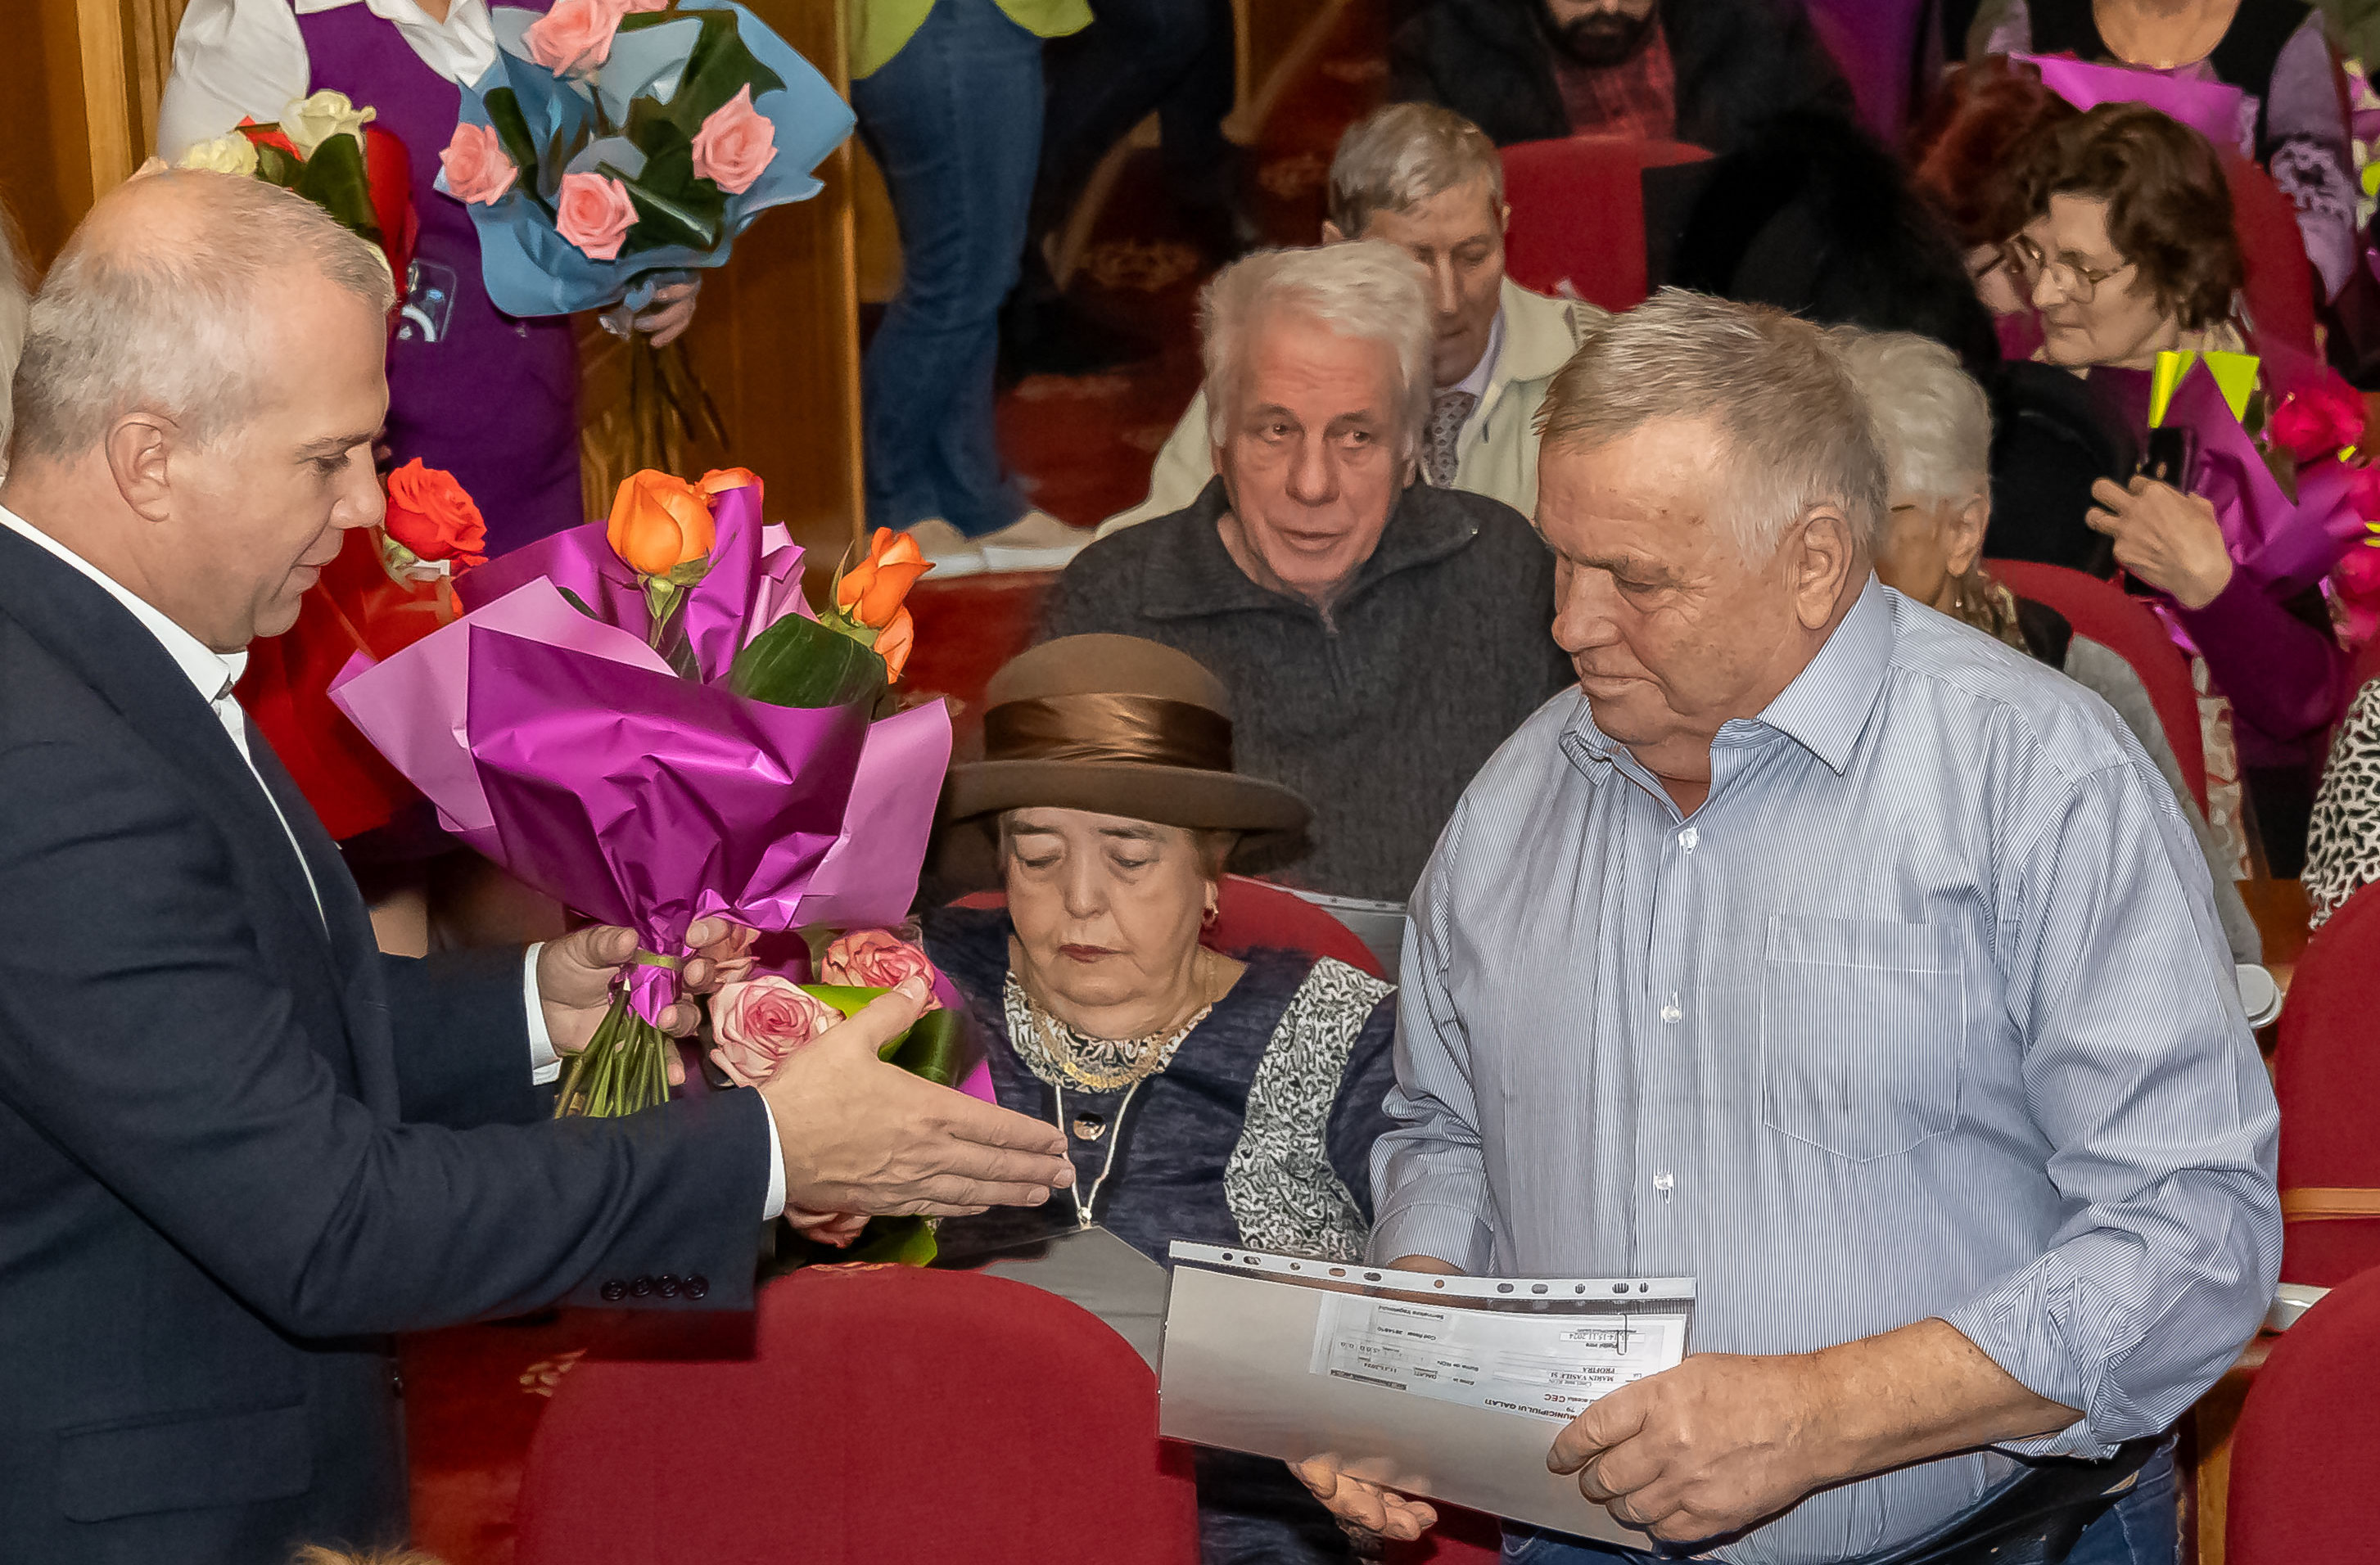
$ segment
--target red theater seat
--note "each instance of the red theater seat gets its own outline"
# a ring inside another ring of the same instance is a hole
[[[2281,1124],[2278,1173],[2286,1224],[2282,1280],[2333,1287],[2380,1263],[2380,1138],[2373,1134],[2374,1110],[2380,1102],[2380,1005],[2374,1005],[2374,975],[2380,972],[2380,889],[2367,887],[2356,892],[2312,938],[2295,968],[2280,1019],[2274,1066]]]
[[[2277,1340],[2247,1395],[2232,1438],[2224,1542],[2228,1565],[2309,1565],[2371,1560],[2380,1548],[2380,1273],[2367,1272],[2321,1301]]]
[[[1985,562],[1986,570],[2020,596],[2039,601],[2065,617],[2076,634],[2108,647],[2131,665],[2145,685],[2165,734],[2201,811],[2207,806],[2204,753],[2196,696],[2191,682],[2188,663],[2154,612],[2116,586],[2071,568],[2034,562],[1993,560]]]
[[[807,1268],[765,1287],[743,1356],[583,1360],[563,1378],[530,1450],[520,1496],[519,1565],[841,1565],[858,1559],[877,1565],[1033,1565],[1078,1560],[1114,1565],[1196,1565],[1199,1535],[1187,1450],[1159,1441],[1155,1376],[1124,1340],[1079,1306],[1030,1286],[974,1274],[892,1267]]]
[[[1506,273],[1515,283],[1540,293],[1558,296],[1567,290],[1606,309],[1627,310],[1648,297],[1642,176],[1645,168],[1703,161],[1711,155],[1701,148],[1679,142],[1582,137],[1516,144],[1502,150],[1507,200],[1512,212],[1506,237]]]

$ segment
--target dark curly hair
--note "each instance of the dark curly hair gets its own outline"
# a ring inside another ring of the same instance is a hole
[[[2198,329],[2228,317],[2245,273],[2222,161],[2204,137],[2154,109],[2135,103],[2107,103],[2045,130],[2034,144],[2022,179],[2030,221],[2046,213],[2051,196],[2063,194],[2107,200],[2110,241],[2185,329]]]

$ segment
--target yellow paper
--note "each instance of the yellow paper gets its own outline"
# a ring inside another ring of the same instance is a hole
[[[2251,354],[2208,351],[2202,356],[2236,419],[2244,422],[2250,399],[2254,388],[2260,366],[2259,357]]]
[[[2148,421],[2151,428],[2161,427],[2174,393],[2198,356],[2193,350],[2165,350],[2157,354],[2153,372]]]

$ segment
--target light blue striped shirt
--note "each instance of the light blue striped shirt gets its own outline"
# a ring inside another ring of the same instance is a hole
[[[1537,711],[1466,791],[1423,878],[1403,951],[1393,1131],[1375,1146],[1376,1260],[1425,1253],[1477,1274],[1698,1277],[1694,1351],[1803,1353],[1939,1316],[2026,1386],[2086,1415],[2062,1434],[2010,1450],[2089,1456],[2172,1424],[2232,1360],[2269,1302],[2280,1256],[2274,1098],[2240,1010],[2202,855],[2153,764],[2098,698],[2006,648],[1872,581],[1812,662],[1757,719],[1729,722],[1714,740],[1708,800],[1683,819],[1647,771],[1597,729],[1575,689]],[[1967,1505],[2012,1464],[1988,1451],[1951,1457],[1820,1493],[1716,1553],[1750,1565],[1835,1560],[1906,1540]]]

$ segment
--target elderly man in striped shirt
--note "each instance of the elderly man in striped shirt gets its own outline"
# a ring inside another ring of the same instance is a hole
[[[2239,1004],[2204,862],[2155,768],[2106,705],[2059,675],[1875,582],[1868,565],[1885,512],[1885,476],[1859,395],[1816,330],[1776,312],[1670,292],[1597,331],[1555,381],[1546,403],[1537,524],[1558,556],[1556,634],[1581,677],[1505,744],[1465,793],[1422,880],[1404,952],[1395,1119],[1375,1153],[1375,1257],[1406,1268],[1521,1275],[1695,1275],[1700,1287],[1692,1357],[1601,1400],[1555,1439],[1548,1462],[1649,1538],[1747,1565],[1992,1557],[2000,1565],[2171,1565],[2177,1551],[2168,1430],[2256,1328],[2278,1268],[2275,1101]],[[1306,1481],[1344,1520],[1408,1538],[1434,1521],[1428,1507],[1312,1463]],[[1512,1526],[1504,1558],[1548,1565],[1657,1556]]]

